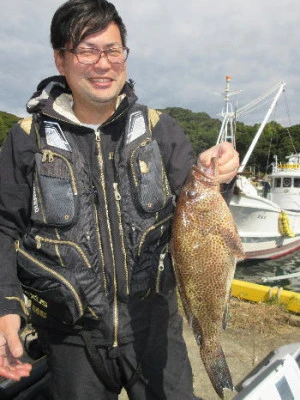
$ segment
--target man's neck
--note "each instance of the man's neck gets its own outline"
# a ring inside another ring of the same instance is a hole
[[[104,123],[108,119],[112,116],[115,111],[116,107],[116,103],[104,104],[98,104],[94,107],[86,107],[74,103],[73,108],[74,113],[80,122],[86,124],[96,125],[100,125]]]

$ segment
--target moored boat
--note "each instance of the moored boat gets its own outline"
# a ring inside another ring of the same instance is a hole
[[[285,83],[281,83],[271,90],[275,93],[272,103],[251,144],[239,168],[235,192],[229,205],[239,232],[247,259],[268,259],[281,257],[300,249],[300,154],[289,156],[287,164],[278,164],[276,159],[273,167],[273,171],[270,177],[270,182],[266,181],[260,190],[249,178],[242,175],[249,159],[277,102],[285,87]],[[230,97],[230,77],[226,76],[226,86],[224,92],[225,106],[222,113],[223,121],[217,142],[230,141],[235,145],[234,121],[247,107],[233,112],[229,101]],[[271,91],[266,94],[270,96]]]

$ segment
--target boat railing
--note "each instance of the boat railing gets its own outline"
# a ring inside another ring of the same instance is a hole
[[[300,164],[288,163],[283,163],[281,164],[282,163],[278,164],[277,169],[278,170],[284,170],[288,169],[291,170],[291,169],[293,170],[300,169]]]

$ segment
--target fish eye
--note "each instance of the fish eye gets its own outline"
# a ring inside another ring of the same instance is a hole
[[[197,192],[194,190],[190,190],[187,192],[187,196],[190,198],[195,198],[197,196]]]

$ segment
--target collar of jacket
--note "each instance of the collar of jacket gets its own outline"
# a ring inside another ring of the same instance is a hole
[[[81,125],[80,121],[77,119],[72,110],[73,100],[72,94],[64,77],[62,76],[53,76],[43,80],[38,86],[36,91],[27,103],[27,110],[29,114],[38,113],[46,115],[52,118],[77,125]],[[126,82],[118,100],[116,111],[103,125],[105,125],[119,117],[125,111],[131,107],[137,100],[137,96],[135,94],[132,86],[130,83]]]

